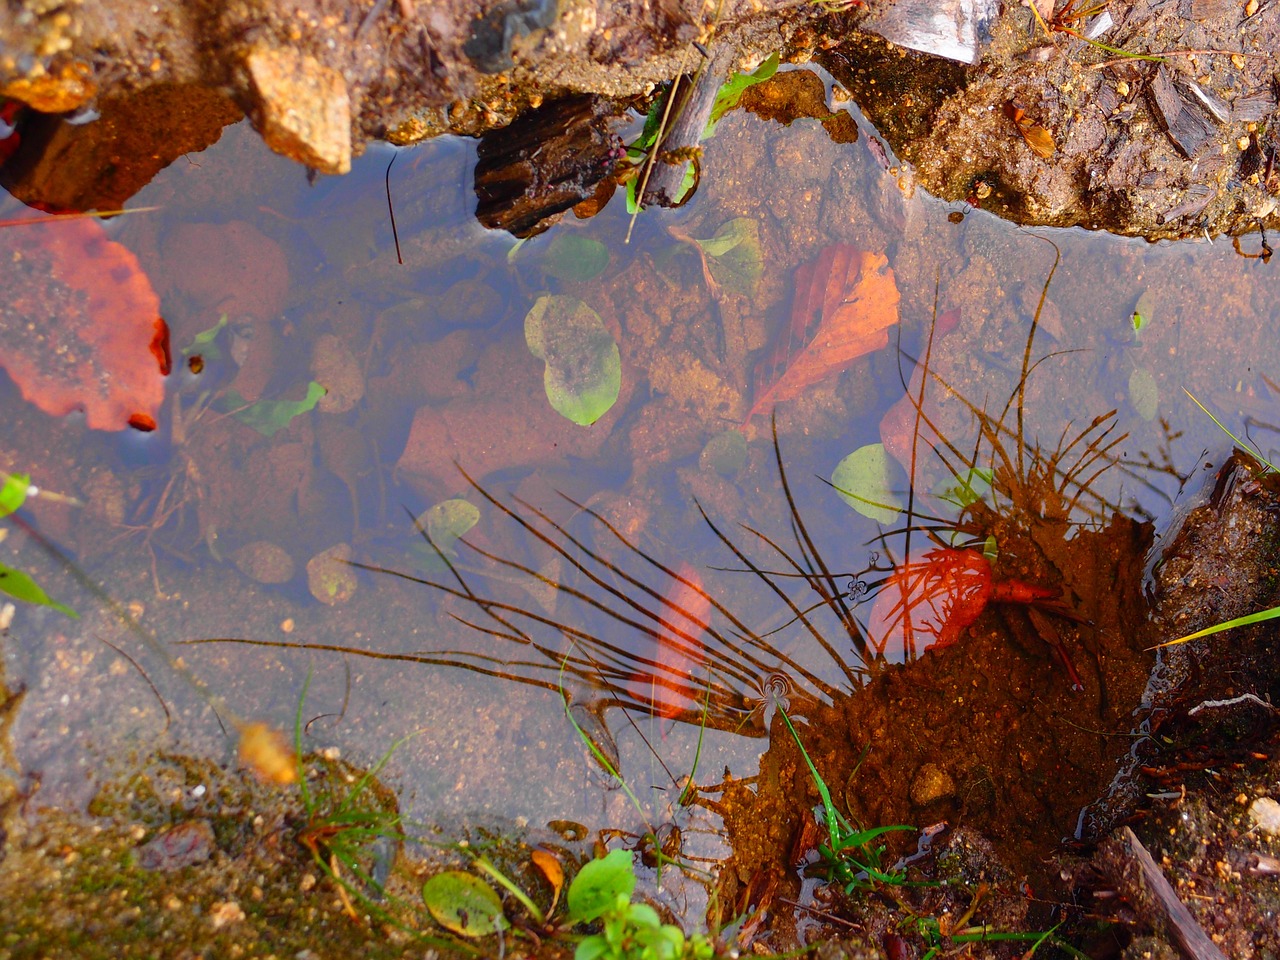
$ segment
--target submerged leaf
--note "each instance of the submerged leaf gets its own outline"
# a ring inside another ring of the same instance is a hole
[[[891,488],[892,479],[889,459],[882,443],[864,445],[841,460],[833,472],[832,483],[844,501],[862,515],[884,524],[893,523],[898,517],[903,504]]]
[[[600,274],[608,266],[610,255],[607,247],[599,241],[576,234],[559,233],[554,237],[544,253],[541,260],[542,268],[547,274],[562,280],[579,282],[589,280]]]
[[[1137,413],[1146,421],[1152,421],[1157,416],[1159,405],[1159,389],[1153,373],[1148,368],[1138,368],[1131,373],[1128,384],[1129,399]]]
[[[108,238],[101,225],[89,218],[36,224],[4,232],[0,245],[0,362],[26,399],[54,417],[82,408],[89,429],[120,430],[129,425],[145,430],[154,429],[164,397],[164,377],[169,371],[168,329],[160,315],[159,300],[133,253]]]
[[[480,512],[475,505],[461,498],[454,498],[438,502],[417,518],[417,524],[420,530],[425,533],[430,542],[422,538],[415,546],[416,552],[422,555],[424,567],[431,571],[438,571],[447,568],[446,560],[453,560],[456,556],[456,541],[479,522]]]
[[[305,398],[296,401],[280,400],[262,400],[235,411],[234,416],[243,423],[269,438],[288,425],[293,418],[313,409],[326,392],[325,388],[315,381],[310,381]],[[240,407],[245,401],[234,391],[229,391],[223,406]]]
[[[621,382],[621,364],[618,346],[595,311],[581,301],[569,296],[544,295],[535,302],[525,318],[525,339],[532,354],[545,362],[544,387],[552,407],[567,419],[584,426],[594,423],[610,409],[618,398]]]
[[[773,404],[796,397],[807,388],[845,370],[856,358],[888,345],[888,328],[897,323],[899,296],[895,279],[885,256],[862,251],[844,244],[825,248],[817,260],[796,269],[796,289],[789,323],[782,329],[770,354],[756,366],[754,378],[755,401],[746,419],[768,411]]]
[[[50,598],[40,586],[27,573],[0,564],[0,593],[5,593],[23,602],[50,607],[74,619],[78,619],[78,613],[73,609]]]
[[[736,292],[749,296],[755,294],[763,269],[758,223],[754,219],[743,217],[731,220],[722,225],[713,237],[705,240],[697,239],[697,243],[708,259],[707,266],[716,282]]]
[[[480,938],[508,928],[509,924],[502,912],[501,902],[496,892],[484,881],[472,874],[452,869],[433,876],[423,886],[422,894],[424,902],[436,922],[449,931],[468,938]]]
[[[224,312],[220,316],[215,325],[197,333],[188,347],[183,348],[180,352],[183,357],[200,356],[209,361],[214,361],[222,359],[222,352],[217,343],[219,335],[228,322],[228,315]]]

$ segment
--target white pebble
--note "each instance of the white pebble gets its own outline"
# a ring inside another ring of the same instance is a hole
[[[1270,797],[1261,797],[1253,801],[1249,808],[1249,813],[1257,828],[1271,835],[1280,835],[1280,803]]]

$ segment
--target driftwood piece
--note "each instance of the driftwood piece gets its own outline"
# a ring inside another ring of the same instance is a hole
[[[1211,940],[1180,899],[1150,854],[1132,830],[1126,825],[1111,842],[1121,849],[1113,850],[1111,859],[1120,865],[1120,876],[1114,877],[1121,892],[1133,905],[1142,919],[1174,942],[1189,960],[1226,960],[1225,956]]]
[[[522,116],[506,128],[481,137],[474,179],[477,201],[476,218],[489,229],[504,229],[522,239],[547,229],[558,215],[594,195],[599,184],[612,174],[616,160],[622,153],[621,140],[613,131],[622,109],[614,102],[597,96],[573,96],[554,101]]]
[[[694,86],[688,94],[658,147],[658,155],[644,189],[644,202],[668,206],[678,205],[684,199],[681,195],[687,163],[663,159],[679,151],[697,147],[711,115],[717,95],[735,55],[733,48],[725,45],[718,45],[712,51]]]

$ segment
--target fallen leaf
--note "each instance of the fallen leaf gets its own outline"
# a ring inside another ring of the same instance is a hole
[[[582,301],[567,296],[547,295],[538,298],[525,317],[525,336],[530,353],[545,362],[544,388],[552,407],[564,417],[582,426],[593,424],[611,408],[618,398],[621,382],[621,360],[617,344],[597,313]]]
[[[894,276],[883,255],[866,252],[847,245],[835,245],[824,249],[816,260],[796,269],[796,288],[790,320],[769,355],[757,365],[754,377],[754,401],[745,422],[780,402],[794,398],[809,387],[843,371],[857,358],[888,345],[888,328],[897,323],[899,296]]]
[[[889,461],[884,445],[879,443],[862,446],[842,459],[833,471],[831,482],[841,498],[860,514],[882,524],[892,524],[898,517],[902,508],[901,500],[894,491]]]
[[[656,650],[652,658],[653,666],[644,668],[633,675],[635,697],[650,706],[654,715],[670,719],[696,706],[697,690],[706,683],[706,678],[700,676],[705,660],[702,641],[712,610],[711,600],[696,569],[685,562],[680,562],[670,580],[657,611],[661,621],[654,626]]]
[[[1025,115],[1025,109],[1021,104],[1011,101],[1006,106],[1005,111],[1030,149],[1041,159],[1050,159],[1055,153],[1056,145],[1052,134],[1045,128],[1035,124]]]
[[[90,219],[73,219],[2,231],[0,238],[0,362],[26,399],[50,415],[61,416],[82,408],[90,429],[119,430],[128,425],[144,430],[154,429],[164,395],[164,377],[168,371],[168,328],[160,315],[159,300],[133,253],[107,237],[100,224]]]
[[[422,892],[423,900],[433,918],[444,928],[458,935],[470,938],[483,937],[505,929],[510,925],[503,915],[501,901],[491,887],[478,877],[462,871],[452,870],[440,873],[425,882]]]
[[[239,728],[238,755],[241,763],[250,768],[262,781],[284,785],[296,782],[298,774],[298,764],[297,757],[288,741],[280,731],[264,722],[243,723]]]
[[[533,863],[552,888],[553,892],[553,899],[550,907],[547,912],[549,916],[553,913],[558,902],[564,882],[564,870],[558,858],[550,852],[542,849],[534,849],[530,855]]]

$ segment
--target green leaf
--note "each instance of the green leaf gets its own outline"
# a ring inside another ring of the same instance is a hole
[[[436,504],[426,512],[424,525],[428,534],[437,545],[444,549],[476,525],[480,517],[480,510],[468,501],[460,498],[453,498]]]
[[[579,282],[590,280],[604,271],[610,260],[610,253],[605,245],[594,239],[571,233],[558,233],[547,247],[541,259],[542,269],[548,274],[561,280]]]
[[[39,585],[26,573],[0,564],[0,593],[5,593],[23,602],[50,607],[74,619],[78,619],[78,613],[71,608],[51,599]]]
[[[591,935],[579,942],[574,954],[574,960],[596,960],[609,954],[610,950],[610,945],[604,937],[597,935]]]
[[[313,409],[327,391],[318,382],[310,381],[305,398],[297,401],[279,400],[262,400],[235,411],[234,417],[266,437],[271,437],[290,423],[293,418]],[[246,402],[234,391],[229,391],[221,406],[232,409],[240,407]]]
[[[502,912],[501,902],[496,892],[481,879],[470,873],[455,870],[444,872],[428,879],[422,889],[423,900],[436,922],[449,931],[465,937],[478,938],[506,929],[509,925]]]
[[[1128,386],[1128,392],[1130,401],[1137,413],[1145,420],[1150,422],[1156,417],[1159,406],[1159,389],[1153,373],[1147,368],[1134,369],[1130,376]]]
[[[832,484],[844,500],[859,513],[882,524],[892,523],[897,519],[902,508],[901,500],[891,489],[892,480],[889,459],[883,444],[876,443],[860,447],[837,464],[832,476]]]
[[[1132,327],[1136,338],[1140,336],[1141,332],[1153,319],[1155,303],[1155,297],[1151,289],[1147,289],[1140,297],[1134,309],[1131,319]]]
[[[994,471],[988,468],[971,468],[962,476],[957,476],[940,482],[933,492],[940,499],[951,503],[961,509],[965,508],[982,499],[991,488]]]
[[[714,136],[719,120],[730,110],[738,104],[744,91],[751,86],[769,79],[774,76],[777,71],[780,61],[779,52],[774,53],[749,74],[736,73],[722,85],[713,105],[710,120],[701,137],[704,140]]]
[[[637,882],[630,852],[621,849],[611,851],[606,857],[592,861],[583,866],[570,884],[567,895],[568,918],[571,923],[591,922],[614,909],[620,899],[630,900]]]
[[[621,382],[621,366],[619,348],[596,312],[580,300],[566,296],[543,295],[535,302],[525,318],[525,339],[532,354],[545,362],[544,387],[552,407],[563,416],[577,424],[586,426],[595,422],[613,406],[619,394]]]
[[[196,334],[190,346],[183,348],[180,352],[184,358],[198,353],[207,360],[217,360],[222,358],[221,350],[216,344],[218,335],[228,322],[227,314],[223,313],[215,325]]]
[[[6,516],[16,511],[22,506],[31,487],[29,475],[17,473],[13,473],[6,476],[0,490],[0,517]]]
[[[748,445],[742,433],[736,429],[730,429],[711,438],[704,447],[699,462],[703,470],[709,469],[726,478],[732,478],[740,472],[745,464],[748,452]]]
[[[650,928],[654,930],[660,929],[662,925],[661,920],[656,910],[650,905],[643,903],[633,903],[628,907],[626,917],[628,922],[636,927]]]
[[[763,270],[758,221],[744,217],[731,220],[722,225],[712,238],[695,240],[710,259],[708,265],[714,279],[722,285],[747,296],[754,295]]]

